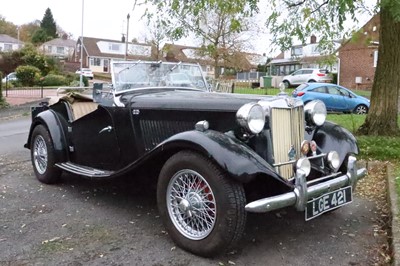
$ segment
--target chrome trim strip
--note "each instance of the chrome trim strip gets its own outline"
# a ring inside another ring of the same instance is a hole
[[[310,181],[307,182],[307,185],[311,185],[315,183],[321,182],[328,179],[333,178],[339,175],[341,173],[336,173],[326,176],[316,179],[314,179]]]

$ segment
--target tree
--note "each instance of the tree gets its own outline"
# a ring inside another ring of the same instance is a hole
[[[46,42],[49,38],[46,32],[43,28],[38,28],[33,34],[32,39],[31,37],[31,42],[36,45],[42,44],[42,43]]]
[[[154,51],[152,53],[152,57],[156,60],[161,60],[163,56],[162,46],[164,42],[168,39],[167,34],[167,28],[158,15],[157,18],[152,20],[149,20],[147,25],[148,35],[144,38],[146,39],[146,43],[150,44],[154,47]]]
[[[146,0],[145,3],[151,3],[155,5],[158,13],[165,14],[162,19],[162,23],[171,26],[168,35],[175,39],[179,39],[191,33],[202,40],[202,47],[201,51],[204,55],[212,58],[214,63],[215,70],[215,76],[219,77],[219,68],[221,59],[228,58],[227,54],[232,54],[231,50],[238,39],[238,33],[242,32],[245,28],[247,19],[252,15],[252,11],[257,10],[256,0],[251,0],[247,1],[243,0],[231,1],[218,0],[198,1],[189,1],[169,0],[165,1],[151,0]],[[149,18],[152,18],[152,14],[147,14]]]
[[[364,123],[359,129],[359,133],[371,135],[398,135],[400,132],[397,121],[398,117],[399,92],[400,88],[400,77],[397,70],[400,69],[400,49],[397,47],[400,40],[400,2],[397,0],[382,0],[377,5],[376,9],[380,8],[380,19],[381,23],[380,32],[380,38],[378,52],[379,56],[371,96],[371,104],[369,112]],[[281,10],[276,9],[268,19],[267,24],[274,36],[273,42],[286,49],[292,45],[292,37],[296,37],[301,41],[303,41],[312,34],[316,34],[320,35],[321,45],[327,53],[332,49],[333,40],[343,38],[344,27],[344,23],[348,17],[355,20],[358,13],[365,9],[366,1],[360,0],[356,1],[350,0],[334,0],[330,1],[308,0],[297,1],[291,0],[286,2],[286,8]],[[275,0],[270,1],[275,4]]]
[[[368,135],[398,135],[400,131],[397,123],[398,119],[400,86],[400,76],[398,72],[400,68],[400,50],[398,45],[400,42],[400,3],[396,0],[381,0],[380,21],[381,22],[378,54],[379,54],[371,96],[371,102],[370,111],[367,116],[365,123],[361,127],[359,132]]]
[[[55,22],[51,11],[50,8],[47,8],[45,12],[44,16],[41,22],[40,26],[45,32],[47,36],[51,39],[57,38],[57,27]]]
[[[14,24],[5,20],[5,18],[0,15],[0,34],[5,34],[15,38],[17,38],[17,26]]]
[[[38,20],[36,20],[29,23],[21,25],[19,28],[20,34],[20,40],[24,42],[32,42],[32,39],[35,33],[40,27],[40,21]]]
[[[273,10],[268,17],[266,24],[273,36],[272,42],[284,50],[290,48],[295,37],[302,42],[312,34],[318,35],[320,40],[320,49],[328,54],[333,48],[332,40],[351,37],[344,34],[344,23],[349,19],[356,21],[358,13],[366,7],[366,0],[269,0],[269,10]],[[400,52],[398,44],[400,40],[400,0],[380,0],[377,4],[376,10],[380,9],[381,26],[380,30],[379,57],[372,89],[370,109],[365,122],[360,129],[360,133],[372,135],[399,135],[400,131],[398,124],[398,113],[400,82],[400,76],[397,71],[400,67]],[[172,0],[164,1],[146,0],[156,5],[158,10],[168,9],[166,13],[179,21],[179,18],[199,22],[193,26],[200,27],[200,20],[195,18],[204,10],[208,10],[212,7],[217,11],[216,7],[226,11],[234,17],[232,27],[240,32],[242,19],[247,17],[253,12],[257,12],[258,0],[234,0],[230,1],[220,0],[186,1]],[[183,36],[185,31],[191,29],[183,22],[173,27],[177,36]]]

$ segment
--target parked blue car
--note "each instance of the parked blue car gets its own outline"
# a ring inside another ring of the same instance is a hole
[[[358,114],[365,114],[368,112],[370,105],[370,101],[366,98],[358,95],[346,88],[338,85],[333,84],[321,83],[304,83],[297,87],[293,92],[292,96],[295,97],[301,98],[305,104],[313,100],[320,100],[324,102],[328,111],[343,112],[352,112]]]

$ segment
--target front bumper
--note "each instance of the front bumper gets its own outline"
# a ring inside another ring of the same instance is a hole
[[[307,201],[327,193],[350,185],[354,190],[358,180],[362,178],[366,175],[367,171],[365,168],[357,169],[356,162],[357,162],[356,157],[350,156],[348,160],[348,172],[344,175],[338,176],[332,179],[313,185],[307,187],[306,175],[301,171],[297,171],[295,178],[295,188],[293,191],[283,194],[261,199],[248,203],[245,207],[246,211],[250,212],[261,213],[279,209],[286,207],[293,206],[299,211],[304,211]]]

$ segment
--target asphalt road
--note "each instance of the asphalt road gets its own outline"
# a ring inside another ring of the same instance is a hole
[[[373,265],[380,246],[386,244],[386,239],[375,232],[377,228],[375,222],[378,214],[374,204],[356,195],[353,203],[331,213],[307,222],[304,221],[304,214],[288,209],[265,214],[249,214],[245,234],[237,249],[212,259],[201,258],[188,253],[176,247],[165,231],[157,212],[154,189],[139,176],[128,176],[118,180],[100,181],[91,181],[74,175],[64,174],[61,183],[56,185],[43,185],[35,179],[29,157],[29,151],[22,147],[26,140],[29,126],[29,117],[13,120],[0,121],[0,265],[172,265]]]

